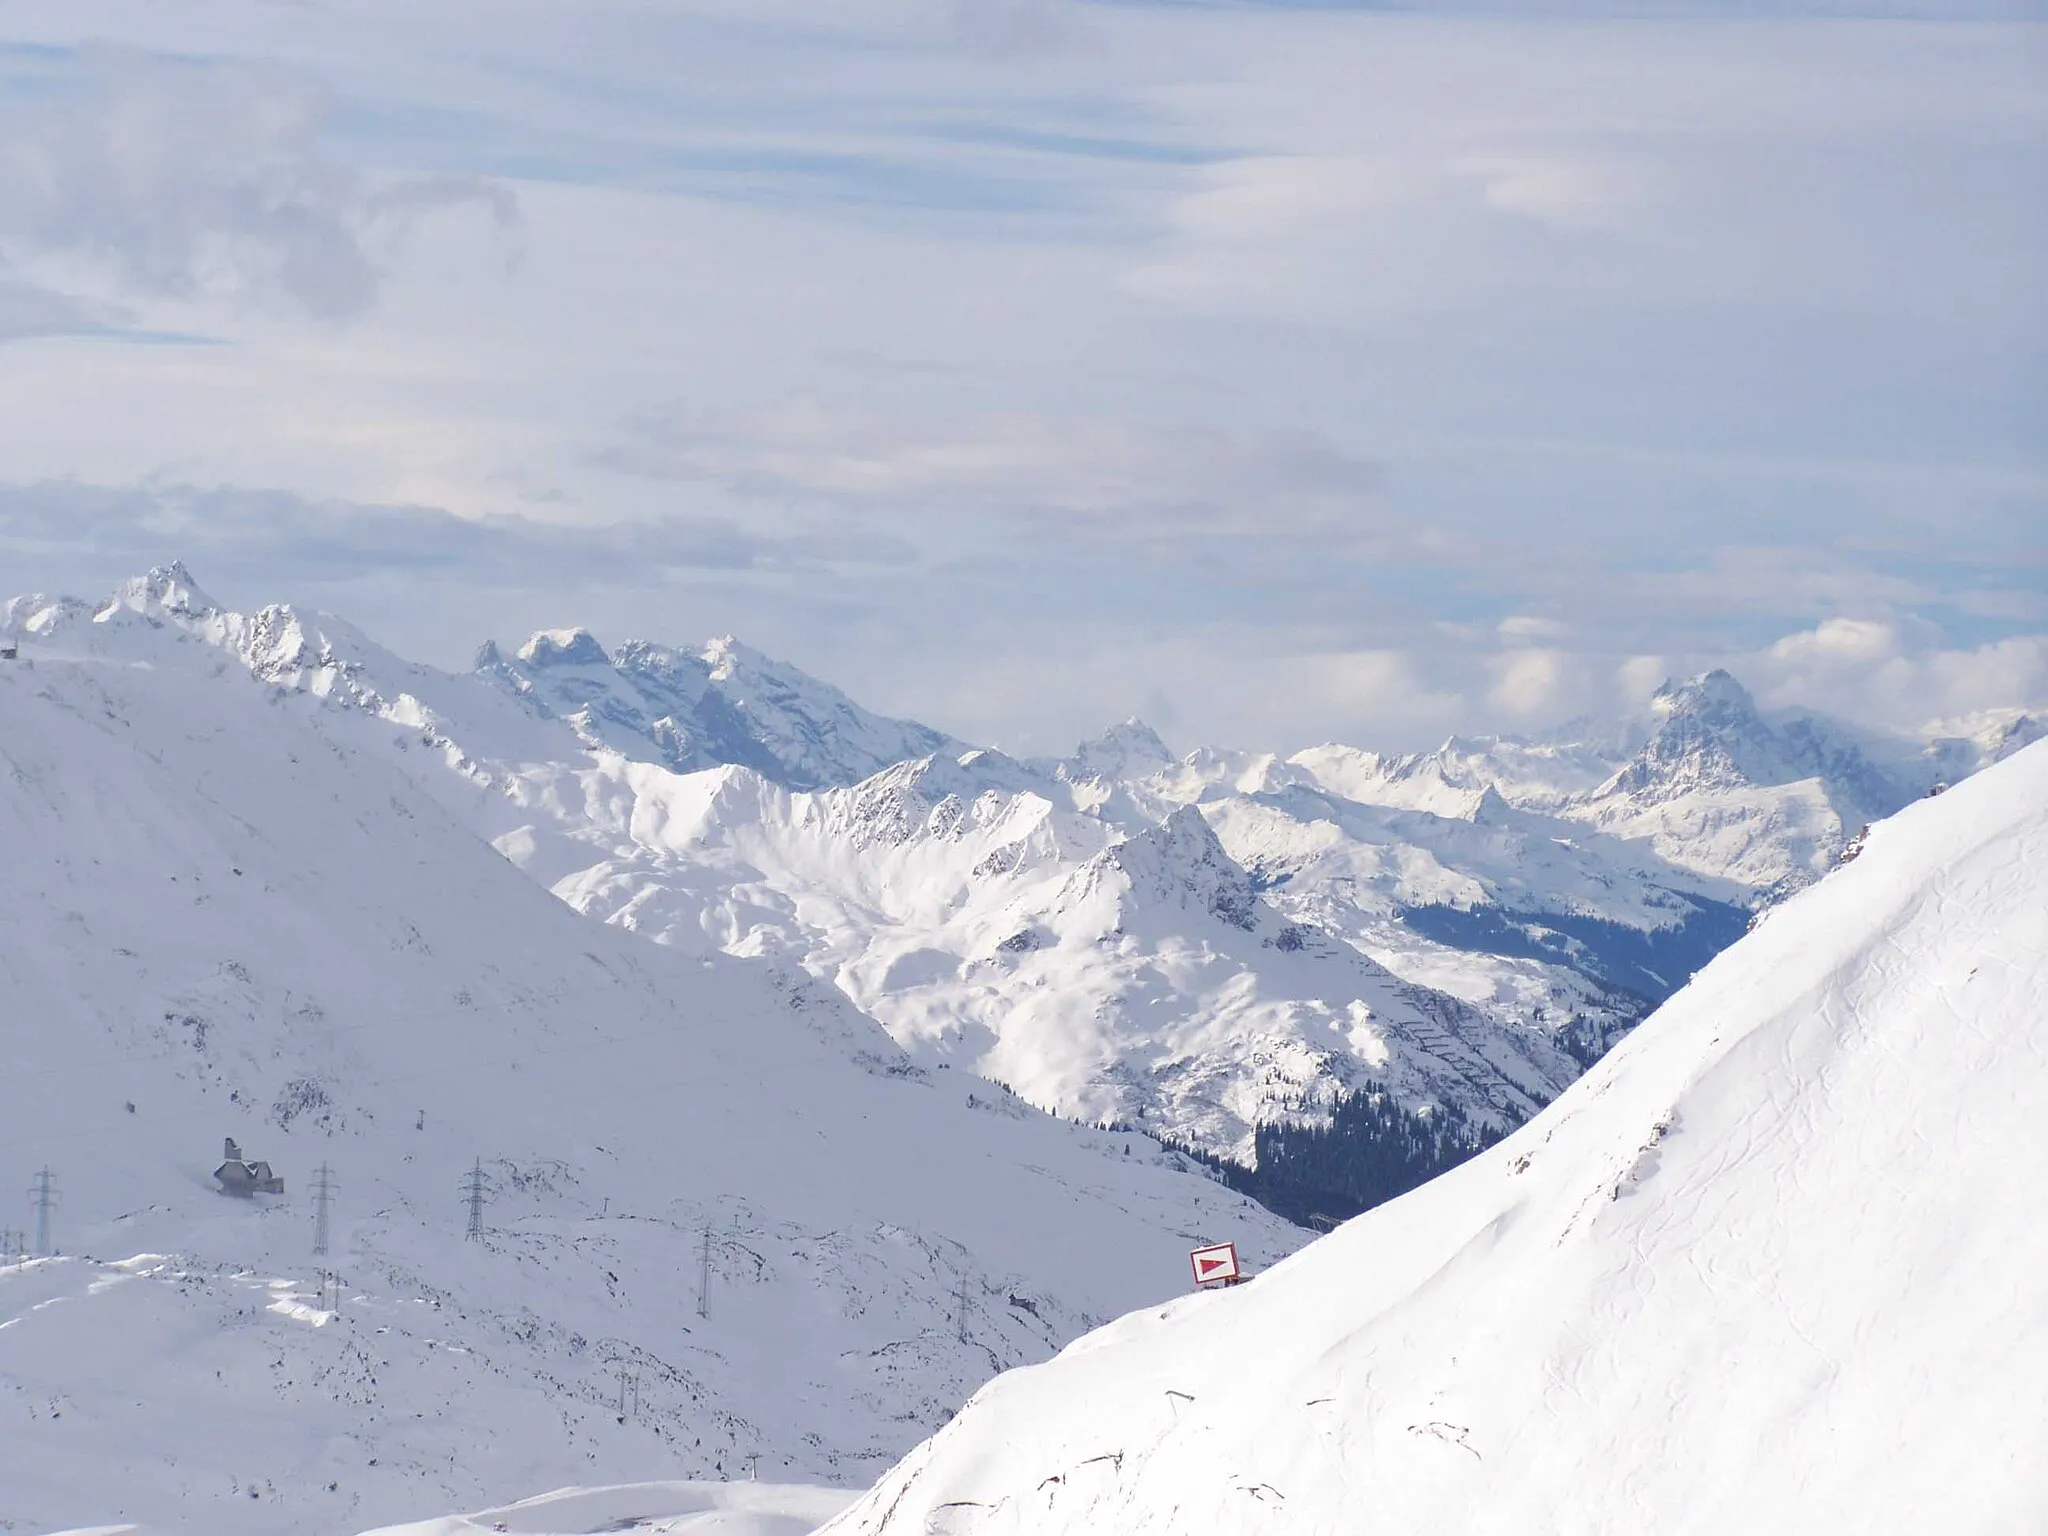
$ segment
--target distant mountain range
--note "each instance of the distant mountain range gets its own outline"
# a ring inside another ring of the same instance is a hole
[[[1667,683],[1643,720],[1583,724],[1543,738],[1455,738],[1431,754],[1388,755],[1332,744],[1286,756],[1202,749],[1177,756],[1142,722],[1126,721],[1062,759],[1018,760],[861,707],[840,690],[725,637],[688,650],[630,640],[610,650],[582,628],[538,633],[511,655],[486,644],[471,674],[444,673],[397,658],[342,621],[285,607],[228,613],[175,564],[134,580],[101,604],[29,596],[3,610],[28,659],[46,645],[120,655],[130,624],[213,647],[261,681],[375,717],[411,779],[575,909],[692,953],[776,957],[829,982],[883,1024],[913,1062],[977,1070],[1064,1117],[1140,1126],[1218,1155],[1250,1158],[1261,1123],[1322,1120],[1349,1094],[1387,1093],[1408,1112],[1454,1111],[1479,1133],[1502,1131],[1532,1113],[1744,929],[1754,912],[1826,871],[1863,825],[2038,738],[2043,721],[2016,708],[1925,739],[1884,737],[1804,712],[1767,712],[1725,671]]]

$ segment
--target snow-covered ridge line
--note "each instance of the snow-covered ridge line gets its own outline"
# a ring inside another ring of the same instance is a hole
[[[862,710],[840,691],[724,638],[692,651],[632,641],[610,650],[581,628],[541,632],[512,655],[486,645],[472,674],[454,676],[400,660],[342,621],[277,606],[246,616],[224,611],[175,565],[128,583],[106,604],[18,600],[4,615],[31,659],[45,646],[119,653],[159,629],[217,647],[273,687],[310,693],[386,722],[417,783],[576,909],[692,952],[777,956],[837,985],[926,1067],[951,1061],[1011,1083],[1032,1102],[1089,1120],[1136,1123],[1242,1156],[1259,1122],[1322,1115],[1336,1093],[1373,1083],[1411,1104],[1446,1103],[1498,1128],[1543,1102],[1741,930],[1752,908],[1825,871],[1863,823],[2029,740],[2040,723],[2022,714],[1931,743],[1884,742],[1806,715],[1767,715],[1724,673],[1667,686],[1642,724],[1583,729],[1549,741],[1453,740],[1435,753],[1388,756],[1330,745],[1291,756],[1198,750],[1177,759],[1140,721],[1125,722],[1067,758],[1020,761]]]

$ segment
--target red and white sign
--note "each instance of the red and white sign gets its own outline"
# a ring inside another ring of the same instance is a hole
[[[1195,1249],[1190,1255],[1195,1281],[1198,1286],[1218,1282],[1234,1282],[1240,1278],[1239,1264],[1234,1242]]]

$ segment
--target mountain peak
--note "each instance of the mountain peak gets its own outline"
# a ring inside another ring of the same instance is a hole
[[[571,629],[544,630],[534,633],[518,652],[519,659],[534,667],[567,666],[610,666],[611,659],[602,646],[587,629],[576,627]]]
[[[1248,930],[1254,926],[1257,894],[1249,876],[1227,853],[1206,818],[1193,806],[1180,806],[1161,823],[1114,846],[1103,856],[1127,875],[1134,893],[1149,904],[1198,905],[1229,925]]]
[[[731,633],[712,637],[705,642],[700,653],[700,658],[709,670],[711,680],[721,682],[729,680],[747,655],[747,650]]]
[[[1717,668],[1683,680],[1667,680],[1653,697],[1651,708],[1664,719],[1682,715],[1714,720],[1755,716],[1756,703],[1746,688],[1728,670]]]
[[[218,611],[218,605],[198,584],[182,560],[174,559],[168,563],[152,567],[145,575],[129,579],[118,588],[107,606],[109,610],[120,609],[144,614],[162,612],[179,615],[191,615]]]
[[[1129,777],[1166,766],[1174,761],[1173,755],[1155,731],[1143,721],[1133,716],[1111,727],[1098,736],[1079,744],[1068,763],[1075,778],[1105,777],[1118,778]]]

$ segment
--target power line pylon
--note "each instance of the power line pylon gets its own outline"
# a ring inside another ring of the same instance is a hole
[[[701,1318],[708,1318],[708,1293],[711,1271],[711,1229],[708,1222],[703,1229],[700,1268],[700,1286],[697,1310],[697,1315]]]
[[[463,1185],[468,1207],[467,1240],[480,1241],[484,1235],[483,1212],[489,1192],[489,1179],[482,1169],[479,1157],[471,1172],[464,1177]]]
[[[316,1172],[313,1192],[316,1204],[313,1249],[314,1255],[326,1255],[329,1249],[330,1229],[330,1210],[332,1199],[340,1191],[330,1166],[324,1162]]]
[[[60,1194],[55,1190],[52,1171],[46,1166],[36,1174],[36,1180],[29,1193],[37,1208],[37,1229],[36,1250],[39,1255],[49,1255],[52,1251],[50,1236],[51,1214]]]

